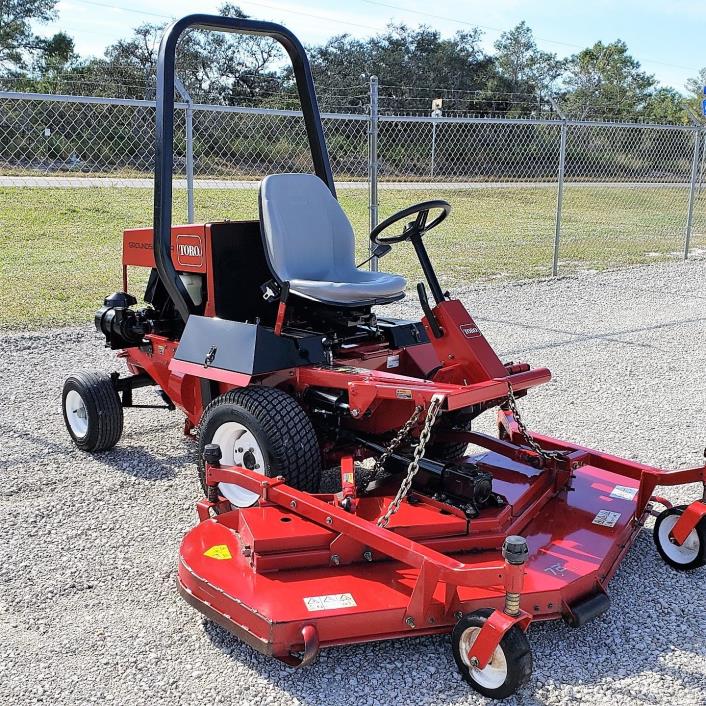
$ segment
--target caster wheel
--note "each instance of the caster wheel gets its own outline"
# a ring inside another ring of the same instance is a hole
[[[68,431],[77,447],[83,451],[98,452],[110,449],[119,441],[123,428],[123,409],[117,392],[109,375],[90,372],[80,372],[70,376],[65,382],[62,397],[63,416]]]
[[[693,570],[706,564],[706,520],[702,520],[689,535],[683,545],[678,545],[671,540],[669,534],[687,506],[680,506],[667,509],[658,515],[654,526],[653,537],[657,550],[664,561],[675,569],[683,571]]]
[[[527,636],[515,625],[505,634],[486,667],[480,670],[470,664],[468,653],[489,616],[493,613],[492,609],[482,609],[466,615],[459,620],[452,633],[452,648],[456,663],[463,678],[474,689],[485,696],[496,699],[505,698],[515,693],[530,678],[532,670],[532,659],[531,650]]]

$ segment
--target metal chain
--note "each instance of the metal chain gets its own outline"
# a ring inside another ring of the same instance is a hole
[[[417,405],[412,415],[386,447],[384,451],[377,460],[373,468],[364,472],[357,485],[360,494],[364,489],[384,472],[384,466],[387,459],[402,443],[409,435],[412,429],[416,424],[423,409],[423,405]]]
[[[507,380],[508,392],[508,404],[509,408],[512,413],[521,435],[528,446],[539,456],[545,461],[555,461],[566,460],[566,453],[559,451],[549,451],[542,448],[532,436],[522,419],[511,382]]]
[[[377,525],[383,528],[387,526],[391,518],[399,509],[402,500],[406,497],[410,490],[415,476],[419,469],[419,463],[424,454],[426,445],[428,442],[442,404],[445,397],[435,394],[432,398],[422,430],[421,429],[419,440],[414,449],[413,458],[408,467],[407,474],[400,487],[395,497],[391,502],[383,516],[378,519]]]
[[[400,445],[406,438],[410,434],[411,430],[416,424],[423,409],[423,405],[417,405],[413,413],[409,419],[401,428],[395,437],[389,443],[384,451],[377,460],[373,469],[376,474],[384,470],[384,465],[389,457]]]

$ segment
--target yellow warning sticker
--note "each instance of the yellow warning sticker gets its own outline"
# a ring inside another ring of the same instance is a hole
[[[227,560],[233,558],[227,545],[222,544],[220,545],[214,545],[204,552],[204,556],[206,556],[218,560]]]

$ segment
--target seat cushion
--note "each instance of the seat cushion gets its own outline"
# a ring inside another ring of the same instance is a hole
[[[268,261],[273,272],[279,281],[289,281],[292,293],[312,299],[353,305],[402,298],[406,284],[405,279],[398,275],[360,270],[355,265],[355,241],[352,227],[342,207],[322,180],[312,174],[279,174],[268,176],[262,181],[259,194],[262,234]]]
[[[290,281],[290,292],[304,297],[317,300],[344,303],[348,303],[397,298],[404,292],[406,281],[403,277],[394,274],[382,273],[366,273],[377,276],[354,282],[340,282],[320,280],[294,279]]]

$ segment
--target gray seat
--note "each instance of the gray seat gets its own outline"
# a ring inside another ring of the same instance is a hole
[[[356,269],[354,255],[354,235],[352,227],[340,205],[323,182],[317,176],[306,174],[280,174],[268,176],[262,181],[259,194],[262,232],[270,266],[278,280],[290,282],[290,292],[305,298],[323,302],[350,305],[364,305],[396,300],[403,297],[406,280],[398,275]]]

